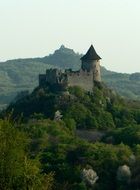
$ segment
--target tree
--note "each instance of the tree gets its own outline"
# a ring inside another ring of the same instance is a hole
[[[117,180],[121,182],[128,183],[130,181],[131,173],[129,166],[125,165],[121,166],[120,165],[117,171]]]
[[[45,176],[40,174],[39,162],[36,160],[29,159],[26,150],[28,144],[28,140],[25,134],[17,129],[15,125],[7,120],[0,120],[0,189],[3,190],[50,190],[51,188],[52,177],[50,176]],[[51,177],[50,181],[46,181]],[[45,188],[44,186],[45,183]]]
[[[82,174],[83,181],[88,185],[92,187],[93,187],[96,182],[99,178],[97,175],[97,173],[92,169],[83,169]]]
[[[1,120],[0,123],[0,168],[0,189],[5,190],[9,189],[13,189],[15,186],[19,188],[21,185],[21,178],[23,177],[24,169],[24,158],[25,154],[24,149],[26,145],[27,141],[27,139],[24,134],[16,130],[10,122],[5,120]]]
[[[124,165],[123,166],[119,166],[118,170],[117,171],[117,180],[119,188],[120,189],[127,189],[128,185],[130,181],[131,175],[131,171],[129,167],[130,166]]]

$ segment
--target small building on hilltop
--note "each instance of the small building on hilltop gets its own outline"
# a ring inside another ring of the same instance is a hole
[[[92,44],[91,46],[87,52],[81,59],[81,69],[77,71],[73,71],[70,69],[64,71],[57,69],[50,69],[46,70],[46,74],[40,74],[39,77],[39,86],[43,86],[46,84],[54,86],[58,86],[62,87],[59,89],[64,89],[69,86],[79,86],[87,91],[92,91],[95,82],[101,82],[100,64],[100,60],[101,58],[96,52]]]

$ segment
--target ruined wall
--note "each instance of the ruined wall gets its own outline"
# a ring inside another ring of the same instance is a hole
[[[49,69],[47,70],[46,71],[46,82],[50,84],[54,84],[57,83],[57,78],[60,74],[61,76],[61,71],[56,69]]]
[[[68,86],[79,86],[84,89],[88,91],[92,91],[93,87],[93,74],[92,72],[88,72],[80,70],[79,72],[72,72],[68,74]]]
[[[82,62],[81,70],[77,72],[72,72],[68,73],[68,85],[71,86],[79,86],[84,89],[88,91],[92,91],[94,85],[94,81],[101,82],[100,64],[100,61],[96,60],[91,60],[93,61]]]
[[[39,77],[39,86],[41,86],[45,84],[46,82],[46,74],[40,74]]]
[[[53,86],[54,85],[58,85],[64,89],[68,86],[79,86],[87,91],[92,91],[94,85],[94,81],[100,82],[101,81],[100,66],[100,61],[97,60],[93,61],[82,62],[82,65],[81,70],[77,71],[67,70],[64,72],[60,71],[62,70],[54,69],[50,69],[46,71],[46,75],[39,75],[39,84],[42,85],[46,83],[47,83]]]

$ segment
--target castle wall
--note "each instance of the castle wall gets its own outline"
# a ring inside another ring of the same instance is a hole
[[[44,85],[46,81],[46,74],[40,74],[39,77],[39,86]]]
[[[93,68],[93,81],[101,82],[101,78],[100,65],[100,61],[98,60],[99,61],[94,61]]]
[[[91,71],[93,67],[94,61],[91,61],[87,60],[89,61],[82,60],[82,64],[81,67],[83,71],[91,72],[89,71]]]
[[[98,60],[93,60],[89,61],[90,60],[86,61],[82,61],[82,67],[81,65],[82,70],[89,72],[91,72],[92,70],[93,74],[93,81],[97,81],[100,82],[101,80],[100,65],[100,61]]]
[[[91,47],[87,53],[86,55],[81,58],[82,61],[81,70],[77,71],[72,71],[71,69],[63,71],[62,70],[54,69],[50,69],[46,70],[46,74],[44,75],[39,75],[39,85],[49,84],[50,86],[55,87],[57,86],[58,87],[62,89],[66,89],[67,86],[79,86],[87,91],[91,91],[93,90],[94,82],[101,82],[100,63],[99,59],[100,60],[101,59],[97,54],[92,46]]]
[[[57,76],[59,72],[59,70],[55,69],[48,69],[50,70],[46,70],[46,82],[50,83],[51,84],[57,83]]]
[[[68,86],[79,86],[84,89],[88,91],[92,91],[93,87],[93,75],[91,71],[90,73],[85,71],[85,72],[81,70],[78,72],[73,72],[68,74]]]

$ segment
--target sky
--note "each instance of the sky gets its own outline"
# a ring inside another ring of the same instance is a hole
[[[58,49],[63,44],[77,52],[84,54],[92,43],[98,54],[102,57],[101,64],[103,66],[110,70],[120,72],[127,73],[140,72],[140,0],[0,0],[0,61],[18,58],[39,57],[48,55]]]

